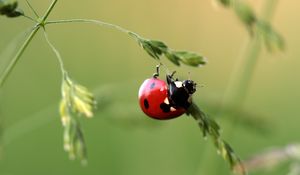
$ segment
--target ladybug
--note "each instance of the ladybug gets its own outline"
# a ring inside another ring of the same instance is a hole
[[[164,120],[175,118],[180,116],[186,112],[192,102],[192,95],[196,90],[196,84],[191,80],[187,80],[181,81],[173,78],[175,72],[170,75],[166,75],[166,82],[158,78],[159,74],[159,66],[157,66],[157,73],[154,74],[152,78],[146,79],[141,86],[139,90],[139,104],[143,112],[150,117],[155,119]]]

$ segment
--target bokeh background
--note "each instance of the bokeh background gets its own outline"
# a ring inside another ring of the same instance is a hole
[[[54,55],[46,43],[41,32],[36,36],[13,71],[1,92],[1,124],[4,129],[0,162],[0,175],[39,174],[51,175],[58,174],[74,175],[85,174],[128,175],[201,175],[230,174],[229,167],[216,152],[210,140],[204,140],[198,127],[192,118],[184,116],[170,121],[156,121],[148,118],[140,111],[137,101],[137,95],[140,84],[154,72],[157,62],[151,58],[129,37],[117,31],[88,24],[60,24],[46,27],[51,40],[62,54],[66,67],[72,78],[93,90],[99,99],[99,106],[96,116],[90,120],[82,120],[88,151],[88,166],[82,167],[79,161],[70,161],[63,149],[62,129],[57,109],[60,98],[60,89],[61,77],[58,63]],[[264,47],[259,57],[244,106],[245,110],[255,114],[258,123],[263,120],[267,131],[262,132],[256,128],[236,123],[232,125],[233,121],[218,114],[218,108],[208,104],[221,102],[229,82],[232,71],[238,60],[243,57],[245,47],[250,38],[247,31],[232,11],[214,5],[211,0],[163,0],[142,1],[138,0],[104,0],[98,1],[87,0],[83,1],[59,1],[49,19],[90,18],[118,24],[147,38],[163,40],[173,49],[194,51],[205,55],[210,62],[205,67],[193,68],[185,66],[175,67],[170,62],[163,60],[170,70],[176,70],[180,79],[190,77],[204,86],[198,89],[194,101],[220,123],[224,137],[242,158],[246,159],[271,147],[281,147],[291,143],[299,143],[300,89],[299,73],[300,57],[300,34],[299,12],[300,1],[278,1],[272,20],[273,27],[283,35],[287,46],[284,52],[268,53]],[[4,51],[8,44],[17,37],[16,41],[20,40],[20,35],[33,24],[24,18],[10,19],[0,17],[0,50]],[[290,166],[289,162],[271,169],[252,172],[250,174],[288,174]],[[44,13],[51,1],[30,0],[40,14]],[[250,0],[249,4],[259,13],[265,0]],[[20,5],[26,12],[30,13],[24,1],[20,0]]]

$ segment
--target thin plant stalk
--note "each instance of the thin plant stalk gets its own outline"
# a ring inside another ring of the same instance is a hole
[[[3,155],[4,143],[3,145],[4,139],[3,140],[4,136],[4,130],[5,126],[4,121],[5,123],[4,119],[3,114],[2,110],[3,112],[3,107],[2,109],[3,104],[1,102],[0,107],[0,159],[1,159]],[[1,99],[3,97],[2,90],[1,88],[0,90],[0,95]]]
[[[237,108],[242,108],[248,92],[249,88],[251,85],[251,81],[253,77],[259,58],[261,51],[261,44],[260,40],[263,39],[257,36],[255,38],[248,42],[245,52],[245,56],[240,58],[240,64],[237,64],[235,68],[236,72],[233,72],[232,79],[232,84],[229,84],[227,93],[224,100],[225,104],[228,103],[233,105]],[[264,5],[262,12],[262,18],[268,22],[272,17],[278,0],[267,0]],[[234,116],[235,120],[228,125],[227,134],[230,135],[231,139],[234,139],[234,132],[236,124],[238,118],[243,116]],[[230,115],[235,115],[234,113]],[[216,173],[219,174],[220,172]]]
[[[118,31],[120,31],[124,33],[129,34],[135,37],[136,38],[143,38],[137,34],[122,27],[117,25],[113,24],[98,20],[88,19],[64,19],[66,20],[62,20],[48,21],[44,24],[47,25],[58,24],[75,23],[89,23],[105,27],[117,30]]]
[[[22,16],[26,18],[27,19],[28,19],[33,22],[36,22],[37,24],[38,21],[29,16],[28,16],[24,14]]]
[[[53,0],[51,4],[45,13],[45,14],[42,18],[42,23],[44,23],[52,11],[58,0]]]
[[[241,56],[238,63],[235,67],[231,77],[231,80],[225,93],[224,99],[224,103],[230,103],[228,104],[238,105],[235,107],[242,107],[244,101],[246,97],[248,90],[250,86],[252,77],[256,67],[261,50],[261,45],[260,40],[263,39],[258,36],[255,36],[252,40],[248,41],[246,48],[244,52]],[[262,13],[263,14],[262,18],[267,21],[269,21],[270,20],[272,16],[278,0],[267,0],[263,8]]]
[[[251,85],[251,81],[253,77],[261,51],[261,44],[259,36],[257,36],[248,42],[245,52],[245,57],[241,56],[240,61],[235,67],[235,71],[233,72],[231,81],[225,94],[224,102],[223,103],[225,107],[227,103],[236,107],[234,108],[242,108],[247,95],[248,90]],[[268,0],[265,4],[262,11],[263,16],[262,18],[268,21],[271,19],[273,13],[276,6],[277,0]],[[237,122],[241,116],[234,116],[237,114],[232,113],[234,119],[236,118],[233,122],[229,124],[228,134],[233,138],[234,127]],[[221,110],[221,114],[225,113],[224,112],[224,106]]]
[[[50,40],[46,31],[44,27],[43,30],[44,36],[45,38],[47,43],[55,54],[59,63],[63,78],[64,77],[66,76],[66,70],[65,70],[63,61],[61,55],[57,49],[55,47]]]
[[[234,70],[231,76],[231,80],[225,93],[224,98],[223,104],[235,105],[236,108],[241,108],[245,100],[248,90],[250,86],[251,82],[258,60],[261,50],[261,45],[259,36],[255,36],[255,37],[247,42],[244,53],[240,57],[238,64],[235,65]],[[278,1],[279,0],[267,0],[264,7],[262,11],[263,19],[270,20],[272,16],[274,10]],[[236,124],[236,120],[229,124],[226,130],[230,136],[233,140],[233,132]],[[207,161],[207,157],[211,161],[215,160],[210,156],[212,155],[205,154],[201,160],[200,164]],[[200,166],[196,174],[200,174],[200,170],[201,166]],[[221,115],[225,109],[220,109],[220,113]],[[223,174],[217,170],[215,174]]]
[[[9,64],[1,75],[0,78],[0,93],[3,85],[21,57],[38,31],[39,31],[40,27],[43,26],[49,15],[57,2],[57,0],[53,0],[52,3],[46,12],[41,21],[35,20],[29,16],[23,15],[24,17],[33,21],[36,22],[36,23],[31,32],[20,48],[16,53],[16,54],[12,59]],[[0,124],[0,135],[2,136],[4,133],[3,125],[2,127]],[[35,14],[36,15],[38,16],[34,9],[32,7],[27,1],[28,4]],[[2,121],[4,120],[3,116],[1,116],[0,120]],[[2,137],[0,141],[2,142]],[[0,146],[2,146],[2,144],[0,144]]]
[[[38,31],[39,29],[38,25],[37,27],[36,27],[32,30],[30,34],[25,41],[14,57],[1,76],[0,81],[0,87],[2,87],[6,80],[9,75],[17,63],[28,46],[31,41]]]
[[[247,94],[257,63],[260,53],[261,49],[261,45],[259,36],[254,36],[256,37],[252,39],[247,42],[247,45],[245,50],[238,62],[235,66],[235,68],[231,77],[230,83],[225,93],[224,100],[224,105],[227,104],[234,105],[236,109],[242,106]],[[221,111],[222,115],[223,111]]]
[[[26,2],[29,7],[37,18],[39,18],[39,16],[35,9],[33,7],[28,0],[26,0]]]
[[[75,23],[92,23],[98,25],[105,26],[111,28],[116,29],[125,33],[129,33],[132,32],[128,30],[121,27],[120,26],[105,22],[99,20],[87,19],[65,19],[63,20],[48,21],[44,24],[46,25],[53,24],[58,24]]]
[[[43,26],[49,15],[53,9],[58,0],[53,0],[51,4],[47,10],[45,14],[42,18],[42,20],[38,23],[36,25],[28,37],[20,48],[17,52],[16,54],[10,63],[4,71],[0,78],[0,88],[1,88],[9,75],[17,63],[32,40],[40,28],[42,26]]]

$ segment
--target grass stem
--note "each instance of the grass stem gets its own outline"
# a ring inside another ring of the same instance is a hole
[[[64,19],[66,20],[62,20],[48,21],[45,23],[45,25],[56,24],[76,23],[88,23],[95,24],[101,26],[106,27],[117,30],[123,32],[127,34],[130,34],[130,36],[133,36],[137,38],[142,38],[137,34],[130,31],[120,26],[113,24],[98,20],[88,19]]]
[[[12,59],[10,63],[6,68],[0,78],[0,87],[2,87],[7,78],[17,63],[27,47],[40,28],[39,26],[35,26],[37,27],[33,28],[30,34],[25,41],[21,47],[17,52],[16,54]]]
[[[2,74],[0,76],[0,87],[2,87],[7,78],[15,66],[26,49],[33,38],[36,34],[40,28],[42,26],[43,26],[46,20],[53,9],[58,0],[53,0],[51,4],[43,17],[41,22],[36,24],[34,28],[32,30],[30,34],[21,47],[17,52],[15,56],[14,56],[9,64]],[[25,16],[23,16],[30,19],[34,21],[31,17]],[[30,6],[31,8],[31,5]]]
[[[26,2],[29,7],[37,18],[39,18],[39,15],[38,14],[32,6],[28,0],[26,0]]]
[[[51,4],[47,10],[45,14],[42,18],[42,22],[45,22],[53,9],[58,0],[53,0]]]
[[[63,77],[65,76],[66,70],[65,70],[63,61],[60,53],[59,52],[51,42],[49,39],[48,34],[46,32],[45,28],[43,28],[44,37],[45,37],[47,43],[55,54],[57,58],[60,65],[60,68],[62,72]]]
[[[31,21],[36,22],[34,23],[38,23],[37,20],[36,20],[31,17],[24,14],[22,16],[30,20]]]
[[[250,41],[247,44],[246,50],[239,60],[239,62],[235,67],[231,77],[231,81],[228,86],[226,93],[225,91],[224,104],[228,104],[237,105],[236,108],[242,107],[244,100],[245,102],[246,95],[251,84],[251,80],[257,64],[261,49],[261,45],[260,40],[263,38],[261,38],[257,35]],[[267,0],[262,10],[262,14],[263,14],[262,18],[265,20],[270,20],[278,0]]]
[[[247,41],[246,48],[240,58],[238,63],[236,64],[232,73],[230,82],[224,96],[223,106],[230,105],[235,106],[235,108],[242,108],[248,92],[255,70],[261,50],[261,41],[260,43],[261,38],[259,36],[255,36],[251,40]],[[276,5],[277,0],[267,0],[262,10],[263,18],[265,20],[270,20]],[[228,125],[226,131],[227,131],[226,135],[233,139],[234,135],[234,127],[237,122],[235,119],[233,122]],[[218,169],[214,169],[211,173],[214,174],[222,174],[222,172],[219,172]],[[211,155],[207,155],[201,160],[201,164],[207,157],[211,157]],[[224,114],[224,106],[220,111],[220,115]],[[213,157],[211,161],[212,161],[216,160]],[[200,168],[197,173],[200,173]],[[234,113],[230,115],[235,115]],[[219,170],[222,171],[222,169]]]

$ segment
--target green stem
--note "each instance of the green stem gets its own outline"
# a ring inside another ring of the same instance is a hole
[[[57,58],[60,65],[61,73],[62,71],[62,75],[64,78],[66,74],[66,70],[65,70],[63,61],[60,53],[59,52],[51,42],[49,38],[47,33],[46,32],[45,28],[43,28],[45,38],[47,43],[55,54]]]
[[[229,84],[227,93],[225,95],[225,105],[228,104],[235,106],[236,109],[242,108],[247,95],[248,90],[251,85],[251,81],[253,77],[258,60],[261,50],[261,36],[257,35],[252,40],[247,43],[247,46],[243,56],[240,58],[240,62],[236,65],[235,70],[232,75],[232,80],[231,84]],[[269,21],[274,11],[276,4],[277,0],[267,0],[264,5],[262,11],[262,15],[263,13],[262,19]],[[228,127],[227,134],[228,136],[229,134],[232,140],[234,136],[235,125],[241,116],[237,117],[235,113],[231,113],[232,117],[236,119],[231,123],[230,122]],[[223,115],[224,109],[221,110]]]
[[[224,114],[224,109],[227,104],[231,105],[238,109],[242,108],[247,95],[248,90],[251,85],[251,80],[254,74],[255,69],[257,64],[261,49],[261,45],[260,41],[262,38],[258,35],[248,43],[245,52],[245,56],[240,58],[240,63],[236,65],[235,70],[232,75],[232,81],[229,85],[227,91],[225,95],[223,109],[221,109],[221,114]],[[263,16],[263,20],[270,20],[274,10],[277,0],[267,0],[262,11],[263,14],[268,16]],[[233,140],[234,134],[234,127],[237,122],[241,116],[237,117],[237,113],[232,113],[233,122],[228,125],[227,135],[230,135]]]
[[[225,104],[227,103],[232,105],[236,105],[237,108],[242,106],[251,83],[251,80],[253,76],[259,56],[261,49],[260,36],[257,35],[257,36],[248,43],[246,48],[245,53],[246,56],[242,56],[240,59],[240,63],[235,66],[235,70],[232,75],[232,80],[228,87],[227,91],[225,95]],[[262,10],[263,17],[261,17],[265,20],[270,20],[278,0],[268,0]]]
[[[44,24],[49,15],[53,9],[58,0],[53,0],[51,4],[45,14],[42,18],[41,22],[38,22],[30,34],[21,47],[18,51],[17,53],[10,63],[4,71],[0,78],[0,87],[2,87],[7,78],[24,52],[27,47],[42,25],[43,27],[44,25]],[[27,17],[27,18],[29,17],[25,16],[23,17]]]
[[[246,56],[242,56],[239,63],[235,66],[235,69],[232,76],[231,82],[228,87],[227,91],[225,94],[225,98],[224,105],[228,104],[233,105],[237,108],[241,107],[242,106],[249,88],[253,74],[255,70],[256,64],[258,60],[261,49],[260,38],[256,37],[250,41],[247,45],[245,52]]]
[[[7,78],[11,72],[22,55],[37,32],[40,28],[39,26],[36,26],[31,32],[30,34],[25,41],[14,57],[11,61],[10,63],[4,71],[0,78],[0,87],[2,87]]]
[[[248,90],[251,84],[251,80],[256,67],[261,50],[261,41],[260,43],[261,38],[258,36],[254,36],[256,37],[247,42],[247,45],[245,50],[241,56],[239,60],[238,64],[236,64],[232,73],[231,80],[225,93],[224,99],[224,103],[223,107],[220,112],[220,114],[224,114],[225,108],[224,106],[228,105],[233,106],[236,108],[241,108],[244,102],[247,95]],[[262,10],[264,20],[268,20],[272,17],[273,10],[276,5],[277,0],[267,0],[263,9]],[[234,127],[238,119],[235,120],[227,126],[227,131],[226,135],[230,135],[232,140],[234,136]],[[214,168],[212,174],[222,174],[222,172],[214,172],[219,170]],[[212,156],[206,154],[204,158],[210,157]],[[235,118],[235,113],[231,113],[232,117]],[[204,162],[203,158],[201,162]],[[215,158],[210,158],[213,160]]]
[[[39,15],[38,14],[32,6],[28,0],[26,0],[26,2],[29,7],[35,15],[38,19],[39,17]]]
[[[24,14],[22,16],[30,20],[31,21],[38,23],[38,21],[29,16],[28,16]]]
[[[45,22],[45,25],[55,24],[59,24],[74,23],[90,23],[106,27],[120,31],[135,37],[136,38],[142,38],[137,34],[130,31],[124,28],[117,25],[105,22],[99,20],[87,19],[67,19],[65,20],[61,20],[49,21]]]
[[[4,118],[5,119],[3,116],[3,111],[2,113],[3,108],[2,107],[2,102],[0,105],[0,155],[3,155],[3,151],[4,143],[5,139],[4,141],[4,134],[5,122]],[[2,90],[1,88],[0,90],[0,95],[1,99],[3,97]]]
[[[45,22],[48,17],[53,9],[58,0],[53,0],[52,3],[47,10],[45,14],[42,18],[42,23]]]

